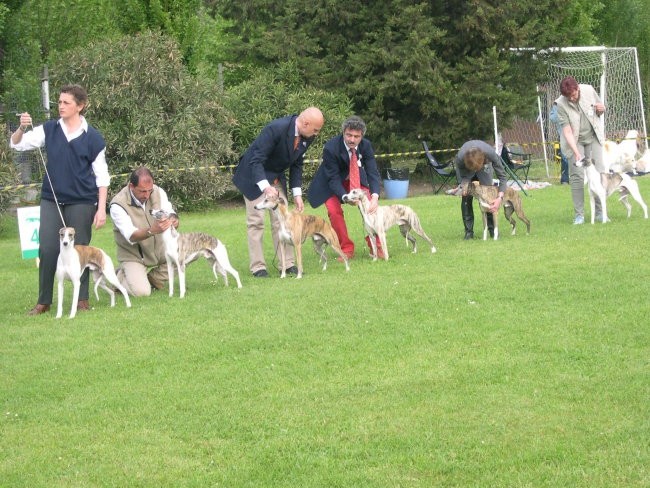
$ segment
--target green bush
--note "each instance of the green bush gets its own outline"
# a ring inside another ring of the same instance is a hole
[[[298,113],[308,106],[318,106],[325,116],[325,124],[320,134],[305,154],[305,159],[320,159],[322,155],[322,147],[328,139],[340,133],[340,127],[343,120],[354,113],[350,99],[341,92],[328,92],[306,85],[294,63],[284,63],[273,69],[260,69],[248,80],[228,89],[224,103],[235,116],[236,121],[232,129],[232,134],[236,152],[242,154],[256,137],[264,126],[276,118],[291,114]],[[312,177],[318,165],[307,163],[304,169],[305,182]]]
[[[5,189],[4,187],[15,187],[19,182],[17,170],[13,160],[12,150],[10,149],[7,134],[8,133],[5,124],[0,124],[0,133],[3,135],[0,138],[0,187],[2,187],[0,191],[0,214],[4,214],[11,205],[18,194],[17,190],[12,189],[10,190]]]
[[[136,166],[145,165],[153,171],[158,184],[167,190],[176,206],[184,209],[205,207],[229,190],[229,179],[219,171],[211,170],[192,172],[185,168],[200,166],[220,167],[233,161],[232,141],[229,132],[232,122],[232,117],[222,103],[222,95],[214,84],[204,77],[191,75],[184,64],[176,42],[165,35],[147,32],[140,35],[99,41],[88,46],[52,56],[50,72],[52,92],[58,94],[59,87],[67,82],[79,83],[88,90],[90,99],[87,115],[89,122],[100,130],[106,139],[109,166],[111,174],[129,174]],[[126,178],[115,178],[111,185],[113,192],[123,186]]]

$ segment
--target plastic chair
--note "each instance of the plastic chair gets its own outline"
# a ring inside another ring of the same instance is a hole
[[[432,180],[432,187],[435,195],[446,185],[452,186],[451,185],[452,180],[457,186],[457,177],[454,165],[453,164],[453,159],[444,164],[440,164],[434,157],[425,141],[422,142],[428,162],[428,167],[430,171]]]
[[[532,162],[532,155],[529,153],[524,153],[520,146],[513,144],[510,145],[504,144],[501,154],[501,157],[512,170],[514,174],[523,173],[523,182],[527,183],[529,170]]]

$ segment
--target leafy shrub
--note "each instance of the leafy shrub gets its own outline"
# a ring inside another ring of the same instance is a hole
[[[353,114],[352,104],[349,98],[340,92],[328,92],[305,85],[295,64],[289,62],[278,65],[275,69],[260,69],[248,80],[228,89],[224,102],[236,119],[231,131],[236,152],[241,155],[258,135],[262,128],[272,120],[286,115],[299,113],[308,106],[317,106],[324,114],[325,124],[320,134],[309,148],[304,159],[320,159],[322,155],[322,147],[327,140],[340,133],[340,127],[344,119]],[[318,165],[306,163],[304,170],[305,181],[309,179],[314,173]]]
[[[156,177],[156,183],[166,189],[176,207],[188,209],[207,206],[229,190],[229,179],[219,170],[188,171],[188,167],[219,167],[231,163],[234,157],[229,130],[232,124],[232,117],[222,103],[222,95],[210,80],[200,76],[192,76],[186,69],[176,42],[169,37],[157,33],[147,32],[140,35],[99,41],[79,49],[53,55],[50,69],[52,92],[58,94],[58,89],[65,83],[79,83],[88,90],[90,101],[87,113],[88,122],[102,132],[106,140],[109,167],[112,174],[129,174],[136,167],[143,165],[149,167]],[[111,187],[114,192],[125,184],[126,178],[114,178]]]
[[[3,189],[0,192],[0,214],[4,214],[11,205],[18,194],[18,190],[5,190],[4,187],[15,187],[19,182],[17,170],[13,160],[13,156],[12,151],[9,146],[7,129],[4,124],[0,124],[0,134],[3,134],[0,138],[0,185]]]

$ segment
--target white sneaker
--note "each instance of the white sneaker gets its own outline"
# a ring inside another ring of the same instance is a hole
[[[584,217],[581,215],[576,215],[573,222],[574,225],[580,225],[584,224]]]

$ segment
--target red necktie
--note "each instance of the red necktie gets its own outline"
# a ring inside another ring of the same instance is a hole
[[[351,149],[350,160],[349,178],[350,182],[350,190],[360,188],[360,176],[357,156],[355,147]]]
[[[295,136],[294,141],[293,147],[294,151],[297,150],[300,140],[300,136],[298,135],[299,136]]]

